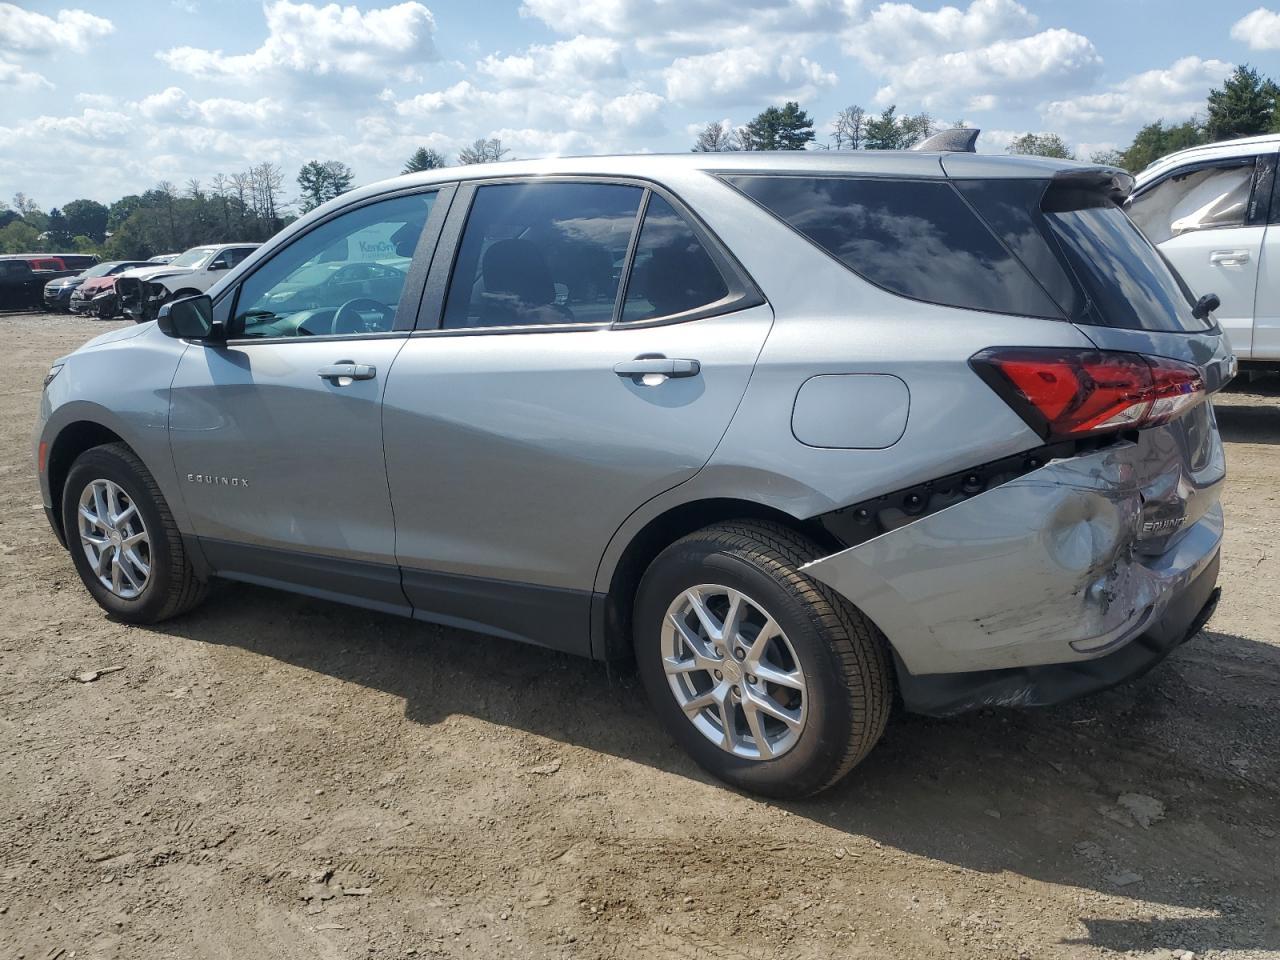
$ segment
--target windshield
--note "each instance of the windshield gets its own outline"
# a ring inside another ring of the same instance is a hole
[[[109,274],[116,269],[119,265],[109,262],[96,265],[83,272],[80,276],[81,279],[86,279],[104,276]]]
[[[216,248],[210,247],[201,247],[188,250],[171,261],[168,265],[176,267],[198,268],[215,252]]]

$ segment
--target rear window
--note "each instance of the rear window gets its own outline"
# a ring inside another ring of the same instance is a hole
[[[1195,300],[1175,270],[1115,203],[1096,190],[1071,186],[1070,181],[1014,180],[956,181],[957,188],[1058,302],[1071,320],[1086,324],[1158,331],[1189,332],[1209,329],[1210,323],[1192,316]]]
[[[941,180],[897,180],[864,178],[777,176],[732,176],[726,180],[859,275],[890,292],[931,303],[992,312],[1062,319],[1063,311],[949,183]]]

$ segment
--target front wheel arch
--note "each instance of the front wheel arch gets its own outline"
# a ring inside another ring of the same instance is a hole
[[[46,466],[50,493],[54,507],[53,514],[59,535],[65,543],[67,532],[63,527],[61,505],[67,476],[72,465],[81,454],[94,447],[114,443],[127,444],[118,434],[100,423],[82,420],[70,423],[63,427],[51,443],[48,452]]]

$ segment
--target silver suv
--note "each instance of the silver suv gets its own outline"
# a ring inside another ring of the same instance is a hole
[[[38,477],[50,520],[90,593],[114,618],[149,624],[193,608],[212,577],[261,584],[602,659],[630,656],[671,735],[711,774],[775,797],[810,794],[834,784],[876,745],[897,696],[907,709],[939,716],[986,705],[1046,706],[1145,672],[1204,623],[1216,602],[1224,454],[1209,398],[1234,372],[1234,356],[1212,316],[1213,297],[1195,298],[1120,210],[1131,180],[1118,170],[1058,161],[953,153],[788,153],[563,159],[433,171],[356,189],[293,224],[201,295],[165,304],[157,321],[107,333],[56,363],[47,376],[37,440]]]

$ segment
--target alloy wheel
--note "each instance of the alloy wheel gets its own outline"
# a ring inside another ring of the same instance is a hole
[[[86,484],[80,496],[77,512],[80,542],[93,572],[103,586],[122,599],[136,599],[144,590],[150,577],[152,557],[148,532],[136,505],[122,487],[110,480],[98,479]]]
[[[669,605],[660,638],[663,665],[671,691],[688,719],[708,740],[737,757],[759,760],[772,760],[794,747],[804,729],[808,703],[806,677],[792,645],[773,617],[758,603],[734,588],[705,583],[685,590]]]

